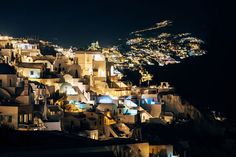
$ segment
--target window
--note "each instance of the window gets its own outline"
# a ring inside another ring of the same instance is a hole
[[[32,114],[29,114],[29,121],[32,121]]]
[[[8,123],[12,123],[12,116],[8,116]]]
[[[0,115],[0,122],[3,121],[3,115]]]
[[[19,123],[23,123],[23,115],[19,115]]]
[[[30,71],[30,75],[34,75],[34,71]]]
[[[10,115],[0,115],[0,122],[7,123],[12,123],[12,116]]]
[[[24,123],[28,123],[28,114],[24,114]]]

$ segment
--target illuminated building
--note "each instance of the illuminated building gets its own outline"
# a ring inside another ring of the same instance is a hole
[[[11,40],[14,38],[9,36],[4,36],[0,35],[0,48],[9,48],[7,47],[11,45]]]
[[[45,65],[45,69],[49,71],[53,71],[53,65],[55,58],[54,56],[49,56],[45,55],[47,56],[33,56],[32,58],[34,63],[43,63]]]
[[[104,78],[105,80],[106,74],[106,64],[105,57],[101,52],[95,51],[77,51],[76,50],[75,55],[78,60],[78,63],[81,67],[82,71],[82,76],[89,75],[94,75],[94,77]]]
[[[5,104],[1,104],[0,107],[0,125],[6,125],[12,127],[16,129],[18,129],[18,105],[16,105],[10,104],[12,105]]]
[[[53,70],[58,73],[60,74],[62,71],[62,73],[67,71],[68,67],[72,64],[72,62],[69,58],[65,56],[61,53],[57,53],[56,56],[56,58],[54,62],[53,63]]]
[[[43,75],[44,70],[45,72],[45,64],[41,63],[19,63],[17,66],[18,75],[22,77],[26,77],[30,79],[31,78],[41,78]]]
[[[11,41],[12,45],[9,49],[3,49],[0,54],[4,59],[2,60],[10,65],[5,64],[1,66],[14,65],[17,70],[17,76],[15,70],[13,75],[7,73],[0,77],[0,85],[5,88],[0,88],[0,92],[8,103],[2,103],[0,110],[1,123],[6,123],[18,129],[25,130],[53,130],[74,132],[82,136],[93,139],[100,140],[115,138],[129,138],[133,135],[133,131],[130,126],[142,123],[170,123],[174,118],[166,112],[162,112],[162,106],[157,97],[157,89],[169,89],[169,85],[166,83],[157,88],[149,88],[145,89],[141,88],[132,88],[121,80],[123,74],[116,69],[124,60],[118,50],[104,49],[103,53],[97,50],[85,51],[74,51],[71,49],[65,49],[55,45],[53,46],[58,53],[54,56],[41,55],[37,44],[31,44],[26,40],[20,40]],[[151,75],[142,70],[143,77],[143,81],[151,81]],[[130,58],[139,63],[138,58],[133,58],[131,54]],[[11,102],[11,98],[14,93],[17,97]]]
[[[63,112],[61,108],[59,106],[55,105],[47,105],[47,106],[46,110],[47,109],[46,113],[47,119],[48,120],[44,121],[45,128],[46,126],[45,130],[53,130],[62,131],[61,120],[63,117]]]
[[[11,115],[13,119],[11,120],[15,122],[14,126],[16,129],[21,126],[23,125],[27,125],[32,124],[33,120],[33,105],[32,107],[33,101],[33,93],[31,89],[27,79],[23,80],[19,79],[19,81],[16,76],[16,72],[15,69],[7,64],[0,64],[0,95],[1,101],[0,105],[1,107],[0,112],[1,112],[5,115],[8,110],[9,114],[13,114],[13,110],[15,115]],[[15,119],[17,115],[18,116],[16,121]],[[16,122],[18,123],[16,126]]]
[[[78,64],[77,59],[76,57],[74,60],[74,63],[68,67],[67,72],[69,74],[74,78],[82,78],[81,73],[82,75],[82,70],[80,65]]]
[[[156,145],[150,144],[149,147],[149,152],[150,156],[160,156],[175,157],[179,157],[178,155],[174,155],[174,150],[173,152],[174,148],[173,150],[173,145]]]
[[[41,55],[39,48],[38,50],[38,45],[34,44],[19,42],[15,43],[13,43],[13,49],[16,49],[19,54],[23,56],[23,55],[28,56],[36,56]]]

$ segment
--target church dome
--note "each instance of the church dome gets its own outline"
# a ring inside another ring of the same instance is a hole
[[[75,90],[70,83],[66,82],[64,83],[60,86],[60,93],[66,93],[68,95],[74,95],[78,94]]]

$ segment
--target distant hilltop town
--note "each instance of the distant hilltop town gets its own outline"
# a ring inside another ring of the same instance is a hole
[[[181,60],[189,57],[198,56],[204,55],[207,51],[201,48],[204,43],[201,39],[194,37],[189,33],[171,33],[170,27],[172,26],[172,21],[167,20],[155,24],[155,25],[149,28],[144,29],[133,32],[131,32],[128,38],[119,46],[122,50],[124,55],[129,62],[134,68],[141,67],[141,68],[145,65],[154,65],[156,64],[160,66],[164,66],[169,64],[173,64],[180,63]]]
[[[8,127],[20,131],[59,131],[65,133],[72,133],[90,139],[101,141],[115,139],[131,139],[136,140],[135,144],[129,144],[130,148],[141,156],[166,154],[168,156],[174,156],[173,145],[164,143],[152,144],[142,142],[144,138],[139,125],[148,124],[170,125],[177,120],[180,123],[189,120],[182,117],[182,121],[176,115],[188,113],[188,117],[201,115],[190,106],[182,106],[179,96],[174,94],[174,88],[170,86],[168,82],[163,82],[158,86],[137,87],[122,81],[123,74],[120,70],[129,63],[123,62],[126,58],[121,54],[117,48],[101,48],[98,43],[92,43],[88,50],[66,49],[42,40],[27,39],[15,38],[7,36],[0,36],[0,126]],[[152,77],[141,69],[142,78],[142,82],[149,81]],[[118,151],[126,151],[122,149]]]

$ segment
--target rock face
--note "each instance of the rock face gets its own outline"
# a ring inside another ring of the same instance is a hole
[[[172,112],[177,115],[181,113],[187,115],[185,116],[189,116],[191,119],[198,120],[196,119],[201,119],[201,114],[198,109],[197,109],[193,106],[183,102],[180,97],[180,96],[172,94],[166,94],[168,95],[164,95],[161,97],[161,101],[163,101],[165,105],[165,110],[171,112]]]
[[[196,108],[194,106],[187,103],[185,103],[181,100],[180,96],[173,94],[166,94],[161,97],[161,100],[164,102],[166,111],[173,112],[175,115],[182,114],[186,117],[192,119],[194,122],[193,128],[195,132],[197,132],[200,134],[204,132],[204,133],[208,133],[210,135],[219,136],[223,136],[225,132],[225,128],[224,128],[220,126],[214,124],[216,124],[214,120],[210,115],[203,113],[202,113]]]

